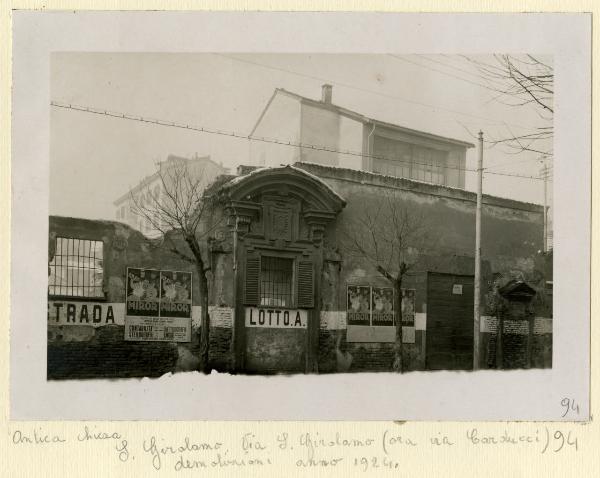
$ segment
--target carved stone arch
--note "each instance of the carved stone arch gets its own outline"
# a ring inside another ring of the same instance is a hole
[[[308,203],[312,209],[331,211],[336,214],[345,206],[345,200],[340,196],[329,186],[319,178],[301,169],[291,166],[257,169],[246,175],[235,178],[221,187],[221,193],[226,195],[231,201],[252,201],[257,194],[272,193],[289,194],[300,198]]]
[[[301,169],[291,166],[257,169],[246,175],[237,177],[221,186],[219,193],[229,210],[236,224],[248,224],[255,219],[260,212],[261,205],[264,197],[277,197],[294,199],[302,204],[302,218],[310,228],[310,238],[316,245],[321,243],[326,225],[333,220],[345,205],[345,200],[328,185],[317,177]]]

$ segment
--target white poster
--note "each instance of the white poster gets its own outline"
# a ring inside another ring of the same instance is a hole
[[[191,342],[191,318],[138,317],[125,317],[125,340],[134,341],[158,341],[187,342]]]

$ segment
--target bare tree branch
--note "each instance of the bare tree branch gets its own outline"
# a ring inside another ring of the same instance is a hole
[[[358,257],[369,263],[378,274],[389,282],[395,291],[396,333],[393,369],[402,372],[402,332],[401,313],[402,285],[404,276],[417,261],[419,252],[424,249],[425,237],[424,217],[407,208],[395,191],[389,191],[371,202],[363,201],[354,214],[342,236],[341,248],[349,256]]]
[[[138,188],[130,197],[131,211],[151,225],[152,229],[161,234],[163,243],[167,243],[169,251],[184,261],[194,264],[198,275],[201,310],[200,350],[202,371],[209,374],[208,353],[210,319],[208,313],[208,289],[210,265],[210,250],[208,242],[213,231],[222,225],[223,218],[213,216],[212,200],[203,195],[207,181],[204,170],[190,170],[190,163],[186,161],[171,160],[158,165],[158,188],[155,182]],[[179,239],[174,241],[173,234]]]
[[[540,119],[545,122],[551,124],[541,126],[531,133],[525,134],[515,134],[507,128],[507,133],[496,139],[488,139],[487,143],[493,146],[499,145],[510,154],[517,154],[523,152],[533,152],[542,154],[546,156],[552,156],[553,120],[554,73],[551,65],[530,54],[526,55],[505,55],[494,55],[494,62],[486,61],[463,55],[462,57],[472,65],[481,77],[496,94],[491,100],[516,108],[533,108]]]

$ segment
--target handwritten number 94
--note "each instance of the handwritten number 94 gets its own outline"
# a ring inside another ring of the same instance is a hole
[[[574,446],[576,451],[578,450],[578,440],[575,436],[573,440],[570,431],[566,436],[562,431],[556,430],[553,435],[553,441],[552,439],[553,446],[557,447],[551,450],[556,453],[562,450],[565,444],[569,446]],[[542,454],[545,453],[550,445],[549,432],[546,428],[546,436],[547,434],[546,444],[543,450],[542,449]]]
[[[564,398],[561,400],[561,404],[564,409],[564,414],[563,412],[562,417],[564,417],[571,411],[575,412],[578,416],[579,414],[579,405],[572,399],[568,398]]]

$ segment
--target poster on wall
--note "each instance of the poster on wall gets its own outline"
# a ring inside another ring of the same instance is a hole
[[[125,340],[134,341],[164,341],[187,342],[191,341],[192,290],[192,274],[188,272],[153,270],[155,269],[128,268],[127,272],[126,299]]]
[[[395,326],[394,313],[394,292],[393,288],[377,287],[372,287],[372,326]]]
[[[160,304],[160,316],[169,317],[182,317],[191,318],[191,296],[192,274],[189,272],[161,271],[160,274],[161,291]]]
[[[371,292],[369,286],[348,285],[347,290],[347,321],[348,325],[370,325],[371,301]]]
[[[150,316],[155,317],[159,316],[159,311],[160,271],[151,269],[128,268],[127,273],[126,296],[126,314],[137,316]]]
[[[191,319],[183,318],[151,317],[127,317],[125,323],[125,340],[130,341],[162,341],[185,342],[191,341]]]
[[[396,323],[395,314],[396,313],[394,301],[395,294],[393,287],[379,287],[355,285],[347,285],[347,326],[395,327]],[[403,327],[414,327],[415,323],[415,305],[416,291],[413,289],[402,289],[402,300],[401,304],[402,320]]]
[[[402,325],[406,327],[414,327],[415,323],[415,295],[416,291],[413,289],[402,289]]]

